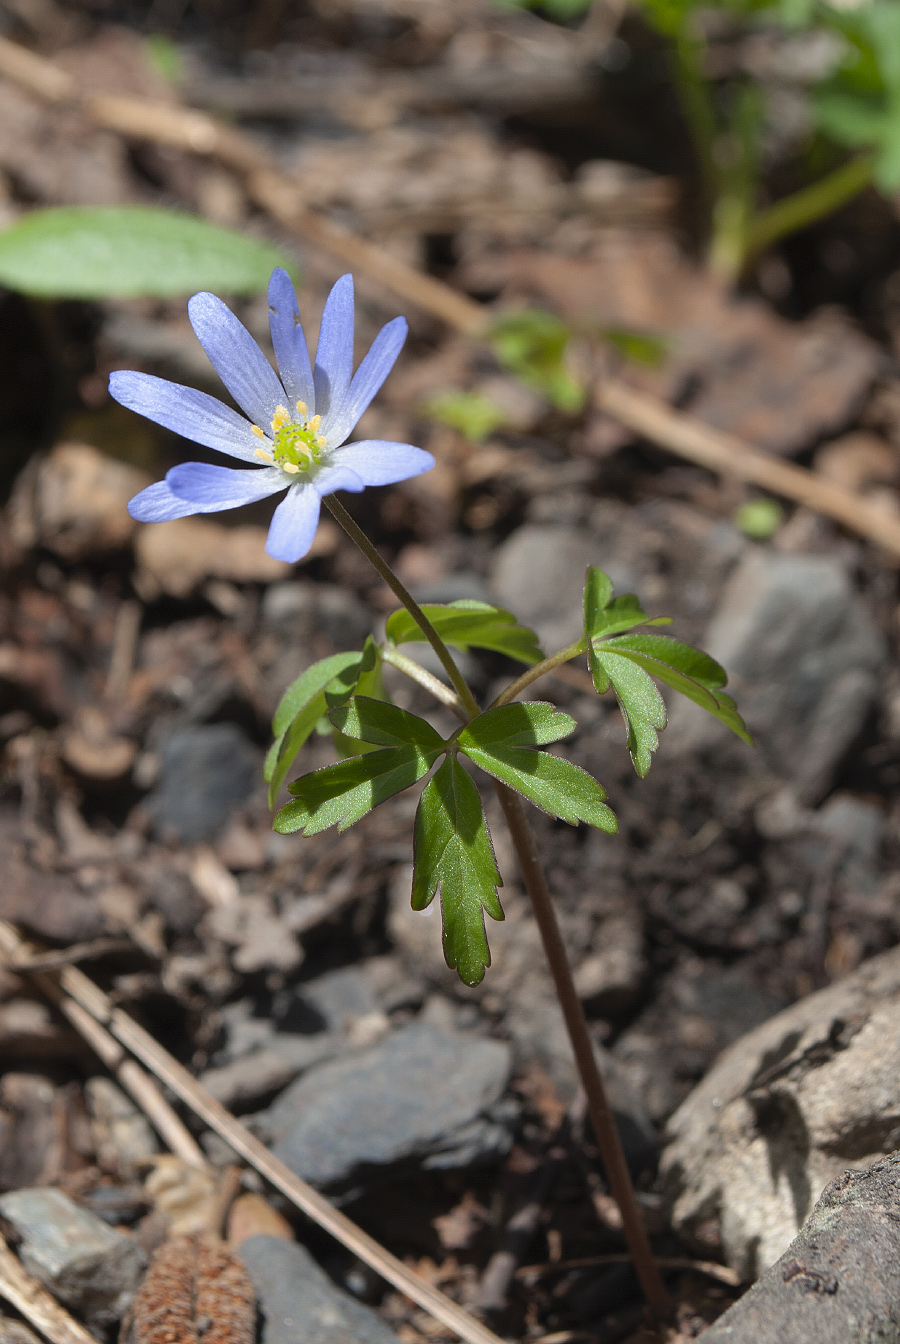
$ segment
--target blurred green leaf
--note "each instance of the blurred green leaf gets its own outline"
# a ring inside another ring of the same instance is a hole
[[[543,656],[533,631],[518,624],[514,615],[507,611],[476,600],[462,599],[449,604],[423,604],[422,610],[444,642],[465,652],[473,646],[504,654],[527,664],[537,663]],[[410,614],[403,608],[389,616],[386,627],[387,638],[395,644],[424,641],[424,636]]]
[[[500,317],[491,329],[490,337],[499,361],[523,381],[548,397],[557,409],[571,413],[581,409],[585,401],[585,391],[573,378],[566,365],[566,355],[572,335],[570,328],[555,315],[539,309],[529,309]]]
[[[426,909],[440,887],[442,912],[444,956],[448,966],[457,971],[461,980],[470,987],[480,983],[491,960],[484,925],[484,911],[496,921],[504,918],[496,890],[502,884],[477,788],[456,758],[451,756],[443,763],[422,793],[416,816],[412,905],[415,910]]]
[[[426,413],[432,418],[456,430],[467,439],[476,444],[484,442],[494,430],[507,423],[507,414],[483,393],[459,390],[447,392],[431,399],[425,406]]]
[[[168,83],[177,84],[182,76],[183,62],[180,50],[172,39],[162,34],[150,34],[145,39],[145,48],[149,60],[156,73]]]
[[[665,338],[627,328],[608,327],[601,330],[602,337],[625,358],[635,363],[650,367],[659,367],[665,358],[669,343]]]
[[[746,502],[739,507],[734,516],[735,525],[746,535],[757,540],[765,540],[772,536],[784,520],[784,510],[776,500],[765,498],[758,498]]]
[[[32,210],[0,234],[0,283],[36,297],[86,299],[184,296],[205,289],[227,294],[264,292],[272,270],[279,265],[293,271],[292,262],[275,247],[180,212],[141,206],[78,206]]]

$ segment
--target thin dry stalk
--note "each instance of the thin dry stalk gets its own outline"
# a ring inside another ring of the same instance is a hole
[[[71,1009],[81,1007],[83,1014],[67,1012],[68,1018],[80,1030],[84,1030],[86,1013],[143,1062],[146,1067],[229,1145],[308,1216],[415,1303],[470,1344],[501,1344],[499,1337],[471,1317],[464,1309],[426,1282],[337,1209],[326,1198],[291,1171],[220,1104],[157,1041],[122,1010],[114,1006],[106,994],[81,971],[72,967],[61,970],[54,982],[61,1008],[68,997]],[[0,920],[0,957],[14,967],[29,949],[13,925]],[[50,977],[40,976],[41,989]]]
[[[129,1057],[119,1042],[82,1006],[64,992],[52,974],[31,969],[28,946],[8,924],[0,928],[0,950],[17,969],[28,974],[36,985],[60,1010],[91,1046],[102,1061],[144,1112],[172,1152],[191,1166],[206,1168],[208,1164],[205,1156],[194,1138],[162,1094],[155,1081]]]
[[[0,1295],[13,1305],[25,1319],[53,1344],[97,1344],[92,1335],[62,1307],[38,1281],[28,1274],[1,1236],[0,1239]]]

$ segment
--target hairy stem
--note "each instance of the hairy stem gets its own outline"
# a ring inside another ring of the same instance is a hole
[[[434,650],[450,678],[469,717],[475,717],[481,712],[479,706],[448,649],[415,600],[343,506],[333,494],[325,497],[323,501],[335,519],[363,553],[411,615]]]
[[[650,1246],[619,1137],[594,1053],[584,1009],[578,997],[536,842],[520,799],[514,792],[495,780],[495,789],[506,819],[554,981],[578,1069],[587,1098],[589,1112],[612,1194],[621,1212],[626,1241],[634,1261],[636,1273],[650,1307],[661,1315],[668,1315],[669,1300]],[[394,573],[333,494],[325,499],[326,506],[404,605],[435,650],[459,694],[461,717],[468,720],[481,714],[479,706],[442,639]],[[436,698],[447,704],[447,688],[435,679],[440,691]],[[415,679],[425,685],[421,676],[418,669]],[[568,659],[554,655],[559,663]],[[564,649],[562,655],[576,656]]]
[[[382,651],[382,659],[396,668],[430,692],[439,701],[453,710],[465,723],[471,717],[465,712],[458,694],[448,687],[430,672],[412,659],[393,648],[388,648]]]
[[[506,704],[513,700],[532,683],[587,650],[585,640],[583,636],[580,640],[534,665],[512,682],[488,707],[492,709]]]
[[[745,235],[744,265],[781,238],[813,223],[832,212],[850,200],[872,182],[873,155],[862,155],[853,159],[817,182],[784,198],[760,213],[750,222]]]

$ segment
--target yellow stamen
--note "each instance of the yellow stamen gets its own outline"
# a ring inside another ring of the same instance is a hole
[[[307,421],[307,428],[314,433],[318,431],[320,427],[322,418],[321,415],[317,414]]]
[[[300,470],[300,466],[290,462],[284,462],[281,464],[282,470],[290,474],[298,474]]]
[[[273,433],[277,433],[279,429],[291,423],[289,412],[284,406],[279,404],[276,409],[271,422]]]
[[[296,403],[296,408],[301,421],[306,421],[308,414],[308,408],[306,403],[299,399]]]
[[[265,438],[263,431],[256,424],[251,426],[252,431],[257,437],[261,438]]]
[[[326,439],[322,436],[318,436],[316,441],[318,448],[323,449],[326,447]]]
[[[274,459],[271,453],[263,449],[259,448],[254,451],[254,456],[259,460],[269,465],[274,464]]]

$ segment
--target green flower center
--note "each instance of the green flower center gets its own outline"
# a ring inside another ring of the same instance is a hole
[[[274,436],[273,453],[275,464],[283,469],[293,468],[297,471],[304,472],[321,463],[322,458],[321,437],[305,423],[291,422],[279,428]]]
[[[281,404],[277,407],[271,422],[271,449],[262,447],[255,450],[255,456],[263,463],[276,466],[289,475],[304,473],[321,464],[326,446],[326,439],[320,434],[321,416],[315,415],[308,419],[308,411],[305,403],[299,401],[295,404],[299,420],[291,420],[289,411]],[[265,442],[265,436],[260,428],[254,425],[252,429],[254,435]]]

